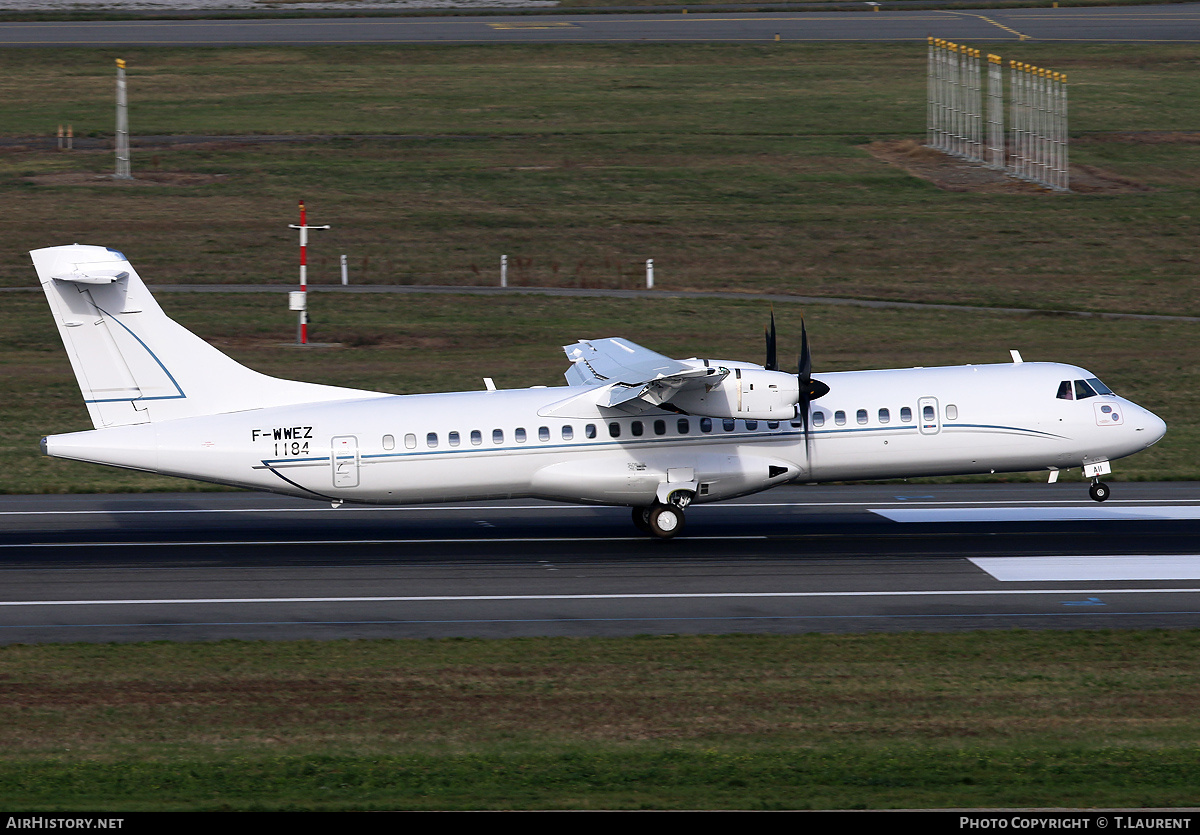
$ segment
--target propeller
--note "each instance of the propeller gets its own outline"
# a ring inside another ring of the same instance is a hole
[[[767,370],[774,371],[779,371],[778,367],[776,347],[776,329],[772,306],[771,310],[770,323],[769,329],[765,329],[766,353],[766,360],[763,367]]]
[[[801,353],[798,358],[798,368],[797,377],[799,386],[799,395],[797,403],[797,414],[801,418],[806,448],[807,458],[811,466],[811,442],[809,428],[809,415],[812,401],[820,398],[830,391],[828,385],[812,378],[811,373],[812,361],[804,322],[802,317]]]
[[[828,393],[831,389],[824,383],[811,377],[812,361],[804,321],[802,317],[801,352],[797,360],[798,399],[796,409],[802,424],[808,458],[811,462],[811,442],[809,428],[809,415],[812,402]],[[769,327],[765,328],[766,360],[763,367],[767,370],[778,372],[776,328],[772,306]]]

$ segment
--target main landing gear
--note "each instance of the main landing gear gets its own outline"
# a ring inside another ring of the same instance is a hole
[[[633,524],[641,531],[660,539],[671,539],[683,530],[685,523],[684,509],[691,503],[693,495],[690,491],[678,490],[668,495],[666,503],[656,503],[648,507],[632,507]]]

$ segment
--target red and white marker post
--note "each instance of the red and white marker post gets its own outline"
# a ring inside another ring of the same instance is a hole
[[[306,295],[307,291],[307,233],[309,229],[324,230],[330,229],[330,225],[318,226],[308,226],[306,219],[306,209],[302,199],[299,203],[300,225],[289,225],[290,228],[299,230],[300,251],[300,289],[291,302],[290,308],[299,312],[299,320],[297,336],[297,344],[307,344],[307,328],[308,324]]]

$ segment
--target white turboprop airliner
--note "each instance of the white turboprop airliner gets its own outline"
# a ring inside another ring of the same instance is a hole
[[[812,377],[806,338],[797,373],[776,370],[773,325],[765,365],[698,359],[674,360],[618,338],[585,340],[566,346],[568,386],[465,392],[401,396],[270,378],[232,360],[166,316],[123,254],[105,247],[74,245],[35,250],[31,255],[96,429],[45,437],[41,448],[48,455],[334,502],[393,504],[523,497],[632,507],[635,525],[654,536],[669,538],[681,530],[688,504],[720,501],[792,482],[820,482],[1043,470],[1083,467],[1096,501],[1108,498],[1109,461],[1138,452],[1163,438],[1166,423],[1147,410],[1114,394],[1087,370],[1065,364],[1013,362],[994,365],[841,372]]]

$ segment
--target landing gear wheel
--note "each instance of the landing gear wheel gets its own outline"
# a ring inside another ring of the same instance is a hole
[[[1092,499],[1097,502],[1102,502],[1109,498],[1112,489],[1105,483],[1097,481],[1093,483],[1089,489],[1089,494]]]
[[[633,523],[642,533],[651,534],[652,530],[650,524],[649,517],[653,507],[632,507],[632,517]]]
[[[661,539],[670,539],[680,532],[684,528],[685,518],[682,510],[672,505],[657,505],[649,511],[648,522],[650,531],[653,535]]]

